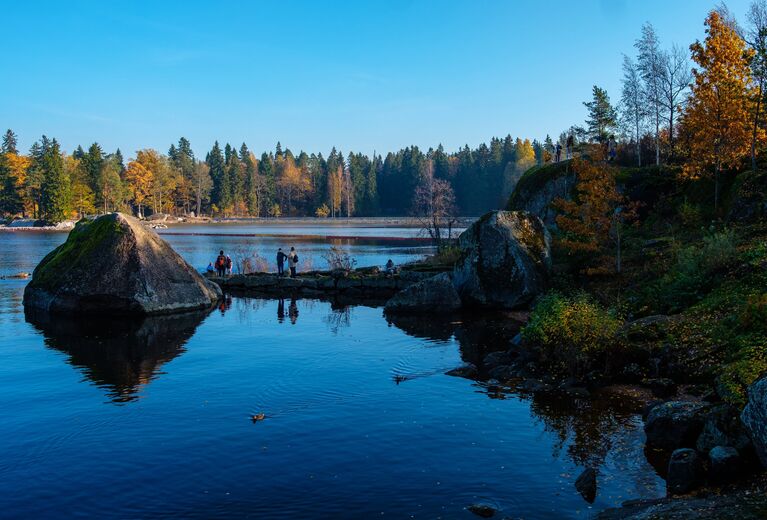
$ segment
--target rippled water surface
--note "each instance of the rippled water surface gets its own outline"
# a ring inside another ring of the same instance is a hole
[[[512,518],[587,518],[596,511],[627,499],[663,495],[664,485],[642,456],[641,420],[635,413],[637,403],[606,396],[590,401],[524,396],[472,381],[443,375],[445,371],[500,347],[518,330],[511,317],[487,315],[446,320],[413,318],[387,321],[380,308],[339,306],[315,300],[266,300],[233,297],[214,312],[118,323],[25,317],[21,303],[24,280],[0,280],[0,517],[197,518],[228,517],[279,518],[473,518],[464,508],[475,502],[490,503]],[[0,275],[29,270],[66,236],[61,234],[0,234]],[[423,244],[350,239],[348,245],[371,265],[396,255],[403,261],[423,254]],[[185,235],[166,237],[188,259],[198,266],[221,241],[217,237]],[[599,467],[599,495],[591,507],[574,490],[573,481],[586,464]],[[303,251],[328,247],[323,239],[289,237]],[[262,413],[266,419],[253,423],[251,416]],[[260,237],[254,243],[273,248]],[[234,236],[229,247],[241,245]]]

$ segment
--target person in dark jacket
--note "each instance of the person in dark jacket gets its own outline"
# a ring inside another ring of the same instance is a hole
[[[276,257],[278,273],[280,276],[284,275],[284,263],[287,258],[287,255],[285,255],[281,248],[278,248],[277,256]]]
[[[221,250],[216,260],[215,265],[216,272],[219,277],[224,277],[226,272],[226,257],[224,254],[223,250]]]

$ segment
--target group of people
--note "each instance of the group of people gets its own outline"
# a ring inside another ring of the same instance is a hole
[[[573,135],[568,135],[566,142],[566,160],[572,159],[573,155],[574,139]],[[555,146],[554,152],[554,158],[557,163],[562,160],[562,150],[563,148],[561,142],[557,142]]]
[[[284,276],[285,272],[285,263],[288,266],[290,277],[293,278],[297,275],[298,255],[294,247],[291,247],[289,253],[285,254],[281,248],[278,248],[276,259],[278,276]],[[224,254],[224,250],[220,250],[219,254],[214,263],[208,263],[207,272],[212,273],[216,273],[220,278],[232,275],[232,260],[230,256]]]
[[[219,277],[224,277],[232,274],[232,260],[230,256],[224,254],[222,249],[216,259],[215,264],[210,262],[207,268],[207,272],[211,273],[215,272]]]
[[[285,272],[284,269],[285,263],[287,260],[290,276],[293,279],[296,275],[298,260],[298,256],[294,247],[290,247],[290,251],[287,255],[283,252],[282,248],[278,248],[277,257],[276,256],[277,263],[278,275],[284,276]]]

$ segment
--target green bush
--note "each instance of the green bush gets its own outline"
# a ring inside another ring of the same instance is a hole
[[[521,331],[523,340],[540,348],[540,360],[554,375],[580,377],[597,364],[606,361],[606,356],[621,347],[616,335],[622,323],[613,313],[597,304],[586,294],[582,293],[569,297],[556,292],[552,292],[543,297],[535,307],[526,326]]]
[[[655,284],[654,289],[657,300],[666,312],[677,312],[698,301],[713,287],[720,281],[719,272],[737,259],[736,237],[734,231],[730,230],[711,233],[704,237],[702,247],[690,246],[683,248],[678,251],[675,264],[672,269]]]

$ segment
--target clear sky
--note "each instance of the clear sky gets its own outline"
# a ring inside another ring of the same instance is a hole
[[[583,101],[589,98],[593,83],[605,87],[614,102],[619,99],[622,53],[630,53],[643,21],[653,22],[664,46],[688,44],[704,36],[703,19],[716,2],[709,0],[428,1],[424,0],[183,2],[124,2],[6,1],[1,10],[0,127],[14,129],[24,150],[43,134],[58,138],[66,151],[97,140],[108,152],[120,147],[127,159],[139,148],[155,147],[163,152],[183,134],[201,157],[216,139],[238,145],[244,141],[256,152],[272,149],[277,141],[292,149],[327,153],[333,145],[344,151],[387,152],[412,144],[426,148],[442,143],[449,152],[466,143],[473,147],[493,136],[545,137],[584,120]],[[727,5],[742,23],[749,0],[729,0]]]

